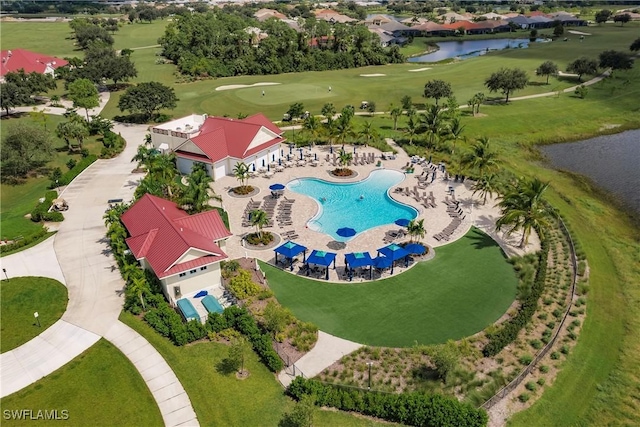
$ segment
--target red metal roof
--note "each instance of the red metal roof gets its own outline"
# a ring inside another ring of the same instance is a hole
[[[177,207],[175,203],[152,195],[146,194],[137,201],[122,216],[122,221],[131,236],[126,241],[131,251],[137,259],[145,258],[157,276],[161,278],[176,274],[194,267],[212,263],[228,257],[214,242],[232,235],[224,225],[217,211],[214,210],[191,216]],[[191,248],[205,253],[205,255],[183,263],[177,263]]]
[[[281,136],[282,131],[262,114],[258,114],[242,119],[235,119],[219,117],[208,117],[200,128],[199,134],[177,147],[176,156],[189,158],[189,154],[185,151],[188,141],[192,142],[205,153],[212,163],[230,157],[242,159],[271,146],[276,145],[286,140]],[[263,128],[274,133],[276,137],[257,146],[249,148],[251,143]]]
[[[46,70],[48,63],[54,69],[68,65],[67,61],[63,59],[34,52],[22,49],[13,49],[9,50],[2,50],[0,54],[1,58],[0,76],[3,76],[9,72],[16,72],[23,68],[26,73],[37,72],[43,74]]]

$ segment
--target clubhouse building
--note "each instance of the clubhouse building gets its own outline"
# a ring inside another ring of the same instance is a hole
[[[276,126],[261,113],[241,119],[236,119],[194,114],[155,126],[150,130],[153,147],[164,152],[172,152],[176,155],[178,171],[184,174],[189,174],[194,163],[201,163],[205,165],[210,175],[217,180],[227,175],[231,175],[236,164],[243,162],[254,170],[282,160],[283,152],[280,145],[286,140],[282,137],[283,131]]]

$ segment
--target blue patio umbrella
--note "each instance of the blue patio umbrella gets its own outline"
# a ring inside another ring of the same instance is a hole
[[[281,157],[285,156],[284,155],[284,151],[285,150],[281,149]]]
[[[293,145],[290,144],[289,147],[289,154],[291,154],[293,149]]]
[[[270,171],[270,164],[267,164],[267,171]]]
[[[300,156],[300,160],[304,159],[303,158],[303,150],[301,147],[299,150]]]
[[[256,171],[256,167],[254,162],[252,165],[252,169],[254,173]]]
[[[317,153],[314,153],[314,160],[317,160]]]
[[[393,263],[393,260],[385,256],[379,256],[373,259],[373,266],[381,269],[390,267]]]
[[[204,290],[200,290],[196,295],[195,293],[194,298],[199,298],[204,297],[208,295],[208,291]]]
[[[281,165],[282,163],[282,158],[279,158],[278,161],[278,165]]]
[[[400,218],[395,221],[395,224],[402,227],[406,227],[409,225],[410,221],[409,219],[404,218]]]
[[[330,153],[333,154],[333,148],[334,147],[330,146]]]
[[[423,254],[426,250],[425,246],[422,245],[417,243],[410,243],[404,247],[405,250],[412,254]]]
[[[290,161],[290,156],[291,155],[287,154],[287,161]]]
[[[277,183],[269,186],[269,189],[273,191],[283,190],[285,189],[285,185],[278,183]]]
[[[266,166],[265,165],[265,159],[262,159],[262,167]]]
[[[336,232],[337,235],[343,237],[351,237],[355,235],[356,234],[356,230],[352,228],[346,227],[345,227],[338,229]]]

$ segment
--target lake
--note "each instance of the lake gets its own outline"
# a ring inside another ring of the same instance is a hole
[[[528,38],[519,38],[517,39],[497,39],[475,40],[455,41],[443,42],[437,43],[439,50],[425,55],[409,58],[408,62],[436,62],[446,59],[458,57],[462,59],[483,55],[489,51],[501,50],[509,48],[528,48],[530,41]],[[544,39],[539,39],[535,42],[542,42]]]
[[[613,135],[603,136],[576,142],[558,144],[540,147],[554,168],[567,170],[587,176],[602,188],[614,194],[625,205],[634,210],[636,214],[640,214],[640,130],[632,130]]]

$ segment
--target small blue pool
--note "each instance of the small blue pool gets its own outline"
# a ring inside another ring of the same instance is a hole
[[[207,295],[201,301],[204,306],[209,313],[221,313],[225,310],[223,308],[215,297],[211,295]]]
[[[294,192],[306,195],[314,199],[319,207],[319,212],[306,224],[310,229],[328,234],[337,241],[345,242],[354,237],[341,237],[336,233],[338,229],[346,227],[356,230],[356,235],[371,228],[392,223],[401,218],[410,220],[418,217],[418,211],[412,207],[393,200],[388,193],[389,188],[403,181],[405,177],[404,173],[398,171],[382,169],[373,171],[366,180],[350,183],[336,183],[314,178],[303,178],[292,181],[287,184],[287,188]]]
[[[177,304],[183,315],[187,321],[194,320],[199,320],[200,316],[198,315],[197,311],[191,302],[188,299],[184,298],[177,301]]]

